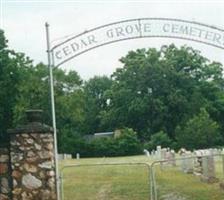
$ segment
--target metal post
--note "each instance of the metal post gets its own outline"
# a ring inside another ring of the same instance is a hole
[[[61,190],[61,197],[60,195],[61,199],[62,200],[64,200],[64,194],[63,187],[64,189],[63,184],[63,173],[62,171],[60,178],[61,188],[60,186]]]
[[[150,197],[151,195],[151,200],[154,200],[154,185],[153,178],[152,167],[151,165],[150,172],[150,181],[151,185],[150,194],[151,194]]]
[[[57,140],[57,132],[56,125],[55,108],[54,94],[53,75],[52,69],[53,67],[51,61],[50,45],[49,32],[49,24],[47,23],[45,23],[46,31],[47,49],[48,62],[50,83],[51,102],[52,116],[52,122],[54,134],[54,148],[55,160],[56,178],[56,184],[57,200],[60,200],[60,190],[59,177],[58,162],[57,155],[58,157]]]
[[[224,154],[222,154],[222,162],[223,174],[223,179],[224,177]]]
[[[153,180],[154,190],[155,200],[157,200],[158,199],[157,194],[157,188],[155,174],[155,170],[153,166],[152,165],[152,170]]]

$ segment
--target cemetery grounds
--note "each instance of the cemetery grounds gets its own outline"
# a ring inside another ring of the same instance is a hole
[[[63,184],[64,196],[63,200],[140,200],[150,200],[150,190],[149,175],[147,167],[142,165],[121,165],[119,166],[97,166],[75,167],[64,169]],[[165,166],[156,166],[155,171],[158,195],[158,200],[224,200],[224,191],[219,188],[219,183],[206,183],[201,181],[200,177],[190,174],[183,173],[180,168],[181,163],[177,163],[177,167]],[[66,165],[75,164],[79,164],[83,165],[88,164],[119,163],[152,163],[153,161],[149,157],[143,156],[133,156],[129,157],[103,158],[76,159],[64,160],[60,162],[60,168]],[[223,172],[222,159],[220,158],[215,159],[215,165],[216,177],[220,180],[224,180]]]

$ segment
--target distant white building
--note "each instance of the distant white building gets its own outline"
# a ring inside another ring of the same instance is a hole
[[[120,130],[116,130],[113,132],[103,132],[86,135],[84,136],[87,141],[90,141],[97,138],[116,138],[120,137],[121,133]]]
[[[113,138],[114,136],[114,132],[100,132],[102,133],[97,133],[86,135],[84,136],[87,141],[92,141],[93,139],[100,138]]]
[[[94,133],[93,137],[96,138],[101,138],[114,137],[114,132],[102,132],[100,133]]]

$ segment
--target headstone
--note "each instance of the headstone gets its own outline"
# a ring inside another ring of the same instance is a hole
[[[202,157],[202,178],[201,176],[202,181],[208,182],[210,183],[217,182],[218,180],[215,176],[215,165],[213,153],[213,152],[212,148],[211,150],[208,150],[203,153],[207,156],[206,157]]]
[[[223,190],[224,192],[224,182],[221,182],[219,185],[221,190]]]
[[[194,174],[198,176],[201,176],[203,172],[202,163],[202,161],[203,151],[199,150],[195,151],[194,150],[194,154],[196,157],[194,161]]]
[[[149,157],[150,157],[150,154],[148,150],[144,149],[143,151],[146,156]]]
[[[172,166],[176,166],[176,162],[175,158],[176,154],[174,150],[172,150],[170,151],[171,157],[170,163]]]
[[[64,157],[63,154],[58,154],[58,160],[63,160]]]
[[[159,161],[161,158],[161,146],[157,146],[156,151],[156,156]]]
[[[191,158],[192,154],[191,152],[187,151],[186,152],[182,154],[182,157],[181,168],[184,173],[193,173],[194,165],[193,158]]]
[[[80,158],[80,154],[78,152],[76,155],[76,159],[79,160]]]
[[[162,160],[166,159],[167,148],[166,150],[166,148],[162,148],[161,151],[161,158]]]
[[[161,151],[161,159],[159,160],[166,160],[166,156],[167,150],[166,148],[162,148]],[[160,165],[162,171],[163,167],[163,166],[167,164],[167,162],[161,162],[161,164]]]

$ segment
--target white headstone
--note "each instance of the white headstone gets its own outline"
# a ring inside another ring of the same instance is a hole
[[[150,157],[150,154],[148,150],[144,149],[143,151],[147,157]]]
[[[211,182],[216,181],[215,172],[215,165],[213,153],[214,151],[212,149],[205,151],[205,155],[207,155],[207,156],[202,158],[202,177],[203,175],[202,179],[208,182]]]
[[[188,151],[186,151],[186,152],[182,154],[182,156],[183,160],[182,158],[181,168],[184,173],[193,173],[194,165],[193,158],[189,158],[192,156],[192,153]]]
[[[157,158],[158,159],[160,159],[158,160],[162,159],[161,154],[161,146],[157,146],[156,153],[157,151],[157,156],[156,154]]]

